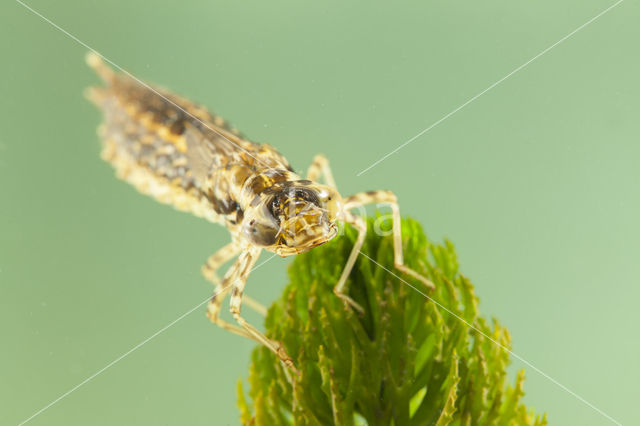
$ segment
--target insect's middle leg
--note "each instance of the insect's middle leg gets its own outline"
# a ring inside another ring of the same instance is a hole
[[[324,177],[326,184],[336,189],[336,184],[334,179],[330,168],[328,159],[322,154],[317,154],[314,158],[311,165],[308,170],[307,175],[307,179],[317,182],[321,176],[325,176]]]
[[[408,267],[404,264],[401,229],[401,218],[397,198],[392,191],[372,191],[355,194],[344,199],[344,207],[345,211],[369,204],[378,203],[388,204],[391,208],[392,212],[392,227],[394,255],[394,266],[400,271],[415,278],[425,285],[430,290],[436,289],[434,285],[430,280]]]
[[[236,256],[240,253],[240,246],[234,241],[233,241],[220,249],[209,257],[202,267],[202,274],[206,279],[214,284],[218,285],[220,281],[216,271],[224,264]]]

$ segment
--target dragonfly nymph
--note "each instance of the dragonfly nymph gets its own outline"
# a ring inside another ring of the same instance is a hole
[[[364,310],[346,294],[347,280],[364,241],[366,230],[365,220],[351,212],[355,208],[374,203],[385,203],[391,206],[395,268],[432,288],[430,281],[404,265],[402,248],[400,215],[396,197],[391,191],[370,191],[343,198],[337,190],[326,158],[320,154],[315,157],[305,178],[298,175],[283,156],[269,145],[253,143],[242,137],[221,118],[210,113],[206,109],[168,92],[148,85],[125,73],[117,73],[104,64],[100,56],[92,52],[87,55],[87,62],[105,82],[106,86],[89,88],[86,95],[103,112],[104,120],[98,131],[102,141],[102,158],[112,164],[118,177],[130,183],[141,192],[176,208],[225,226],[231,234],[231,242],[210,256],[203,267],[203,276],[217,286],[206,312],[210,320],[225,329],[263,344],[275,353],[283,363],[295,371],[295,366],[281,344],[268,338],[241,316],[244,288],[249,274],[263,249],[284,257],[305,252],[334,238],[337,233],[337,222],[344,221],[358,229],[359,235],[334,289],[336,296],[358,311]],[[230,311],[237,324],[228,323],[219,317],[222,301],[231,292]],[[216,272],[222,265],[238,256],[221,281]],[[317,183],[322,178],[325,184]]]

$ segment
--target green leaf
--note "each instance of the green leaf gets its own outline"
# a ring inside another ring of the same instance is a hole
[[[506,369],[509,363],[510,335],[496,320],[489,324],[479,313],[477,296],[469,279],[460,274],[458,260],[453,246],[448,240],[440,246],[429,242],[417,222],[408,219],[402,222],[405,263],[434,282],[436,289],[430,292],[418,281],[397,271],[393,265],[393,242],[390,236],[382,237],[374,234],[373,219],[368,221],[369,231],[362,251],[385,268],[360,255],[348,280],[349,295],[365,308],[365,315],[358,314],[336,297],[333,290],[357,235],[355,230],[348,227],[343,237],[296,257],[289,270],[290,281],[282,295],[269,310],[265,325],[267,336],[282,342],[302,374],[290,383],[282,365],[268,349],[259,346],[254,350],[249,378],[251,404],[245,398],[240,382],[238,386],[238,402],[242,424],[261,425],[472,425],[546,425],[546,416],[536,416],[522,404],[524,373],[520,372],[513,387],[506,384]]]

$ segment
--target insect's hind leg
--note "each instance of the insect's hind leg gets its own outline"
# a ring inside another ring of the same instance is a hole
[[[314,158],[308,170],[307,175],[307,179],[317,182],[320,177],[324,176],[326,184],[336,189],[336,184],[334,179],[330,168],[328,159],[322,154],[317,154]]]
[[[404,264],[401,229],[401,218],[397,198],[392,191],[373,191],[360,193],[347,197],[344,201],[345,211],[369,204],[378,203],[388,204],[391,208],[392,212],[392,225],[394,256],[394,264],[395,268],[404,273],[413,277],[421,282],[430,290],[436,289],[434,285],[430,280],[411,269]]]

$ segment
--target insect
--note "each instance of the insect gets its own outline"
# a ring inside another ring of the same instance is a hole
[[[363,244],[366,232],[365,220],[350,211],[367,204],[384,203],[391,207],[395,267],[433,289],[433,284],[427,279],[404,265],[399,207],[395,195],[389,191],[370,191],[342,198],[337,190],[327,159],[320,154],[315,157],[305,178],[298,175],[283,156],[269,145],[249,142],[221,118],[210,113],[205,109],[166,91],[152,87],[127,74],[115,72],[103,62],[98,54],[92,52],[87,55],[87,62],[106,83],[106,87],[88,88],[87,97],[103,112],[103,122],[99,129],[102,145],[101,157],[112,164],[118,177],[159,201],[225,226],[231,234],[231,242],[209,257],[202,269],[204,277],[216,285],[216,291],[208,304],[207,313],[210,320],[225,329],[263,344],[276,354],[285,365],[296,371],[293,361],[279,342],[271,340],[244,319],[241,314],[245,283],[262,250],[273,252],[283,257],[302,253],[331,240],[337,233],[337,222],[343,221],[355,227],[359,234],[334,290],[335,295],[361,313],[364,309],[348,296],[346,290],[347,279]],[[222,320],[219,315],[223,300],[230,291],[230,310],[236,325]],[[221,281],[216,272],[222,265],[237,256]],[[325,183],[317,183],[322,177]]]

